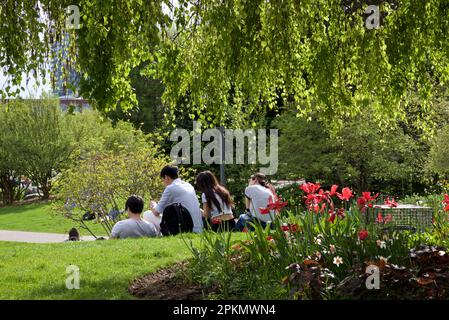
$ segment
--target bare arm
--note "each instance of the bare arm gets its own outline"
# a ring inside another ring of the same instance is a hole
[[[208,202],[204,203],[203,204],[203,208],[202,213],[203,217],[207,219],[208,218],[210,213],[210,209],[207,203]]]

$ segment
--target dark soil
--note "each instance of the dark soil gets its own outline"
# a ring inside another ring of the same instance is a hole
[[[180,271],[185,269],[186,265],[186,262],[181,262],[172,266],[161,269],[156,272],[134,280],[129,286],[128,291],[134,296],[138,298],[156,300],[201,300],[206,298],[208,294],[214,291],[212,288],[206,289],[189,283],[180,275]]]

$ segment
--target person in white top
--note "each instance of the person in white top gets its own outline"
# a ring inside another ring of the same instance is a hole
[[[203,230],[203,223],[200,210],[200,206],[194,187],[189,183],[181,180],[178,175],[179,169],[175,166],[165,166],[161,171],[160,175],[166,187],[158,203],[152,201],[151,205],[152,209],[152,214],[156,217],[160,217],[166,207],[172,204],[179,203],[189,211],[193,222],[193,233],[201,233]],[[147,218],[150,221],[159,219]]]
[[[245,190],[245,197],[246,213],[240,216],[236,226],[236,230],[242,231],[245,227],[249,227],[248,222],[259,222],[264,227],[269,222],[273,220],[276,213],[275,211],[270,211],[265,214],[261,214],[260,208],[266,208],[269,202],[274,202],[276,198],[274,188],[268,183],[265,175],[261,173],[256,173],[250,177],[248,188],[247,186]]]
[[[213,231],[232,231],[235,226],[234,216],[232,212],[233,203],[229,191],[223,186],[218,183],[218,180],[212,172],[208,171],[204,171],[197,176],[196,183],[198,191],[202,192],[203,216]]]

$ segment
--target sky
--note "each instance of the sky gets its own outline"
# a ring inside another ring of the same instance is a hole
[[[22,76],[22,81],[21,86],[25,89],[20,91],[19,97],[24,98],[34,98],[42,96],[42,93],[51,91],[50,81],[47,81],[47,85],[42,85],[43,78],[39,74],[38,79],[41,84],[38,86],[36,81],[33,77],[29,77],[28,82],[24,73]],[[10,77],[6,77],[0,68],[0,89],[4,90],[9,84],[12,88],[11,92],[12,91],[16,90],[18,86],[11,86]]]

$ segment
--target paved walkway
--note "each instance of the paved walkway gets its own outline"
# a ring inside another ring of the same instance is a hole
[[[47,233],[30,232],[18,231],[0,230],[0,241],[24,242],[31,243],[59,243],[64,242],[69,236],[65,234]],[[84,241],[92,241],[96,239],[92,236],[84,236],[80,238]]]

